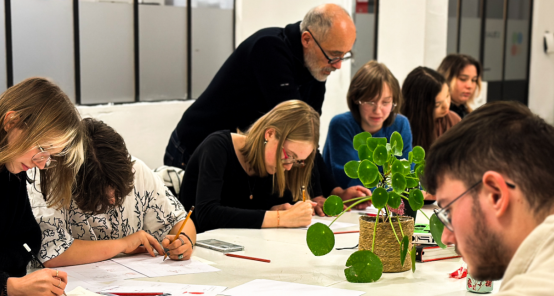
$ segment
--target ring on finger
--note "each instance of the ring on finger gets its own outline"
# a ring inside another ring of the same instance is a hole
[[[182,260],[184,256],[185,255],[181,254],[179,256],[178,254],[178,259],[181,260]]]
[[[178,238],[182,243],[182,245],[185,245],[185,241],[179,236]]]
[[[59,278],[59,283],[57,287],[60,288],[61,288],[61,281],[62,283],[61,278]]]
[[[59,270],[56,270],[56,277],[59,277]]]

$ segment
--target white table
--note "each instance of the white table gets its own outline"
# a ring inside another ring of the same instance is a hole
[[[136,280],[224,286],[231,288],[248,282],[255,279],[267,279],[363,291],[368,295],[441,295],[445,296],[476,295],[465,290],[465,279],[458,280],[449,278],[448,274],[462,266],[462,259],[453,259],[423,263],[416,263],[416,272],[384,273],[381,279],[375,283],[357,284],[347,282],[344,273],[346,260],[356,250],[334,250],[325,256],[317,257],[312,254],[306,244],[306,230],[294,229],[265,229],[261,230],[243,229],[220,229],[198,234],[198,240],[213,238],[245,246],[245,251],[233,253],[259,258],[270,259],[272,263],[267,263],[224,256],[223,253],[199,247],[195,248],[194,256],[213,262],[220,272],[205,273],[154,278],[142,278]],[[351,247],[358,243],[359,233],[336,235],[335,247]],[[355,223],[355,227],[344,228],[336,231],[358,230],[359,215],[355,213],[346,213],[337,221]],[[427,223],[427,219],[419,213],[417,219],[417,223]],[[426,206],[424,210],[429,216],[434,206]],[[494,292],[498,291],[500,284],[498,280],[494,284]]]

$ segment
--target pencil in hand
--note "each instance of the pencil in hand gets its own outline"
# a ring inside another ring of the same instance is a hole
[[[306,200],[305,191],[305,187],[303,184],[302,189],[303,202],[307,201]]]
[[[41,261],[36,258],[36,257],[32,252],[29,246],[25,243],[24,242],[23,246],[27,251],[28,252],[31,254],[32,258],[38,262],[42,268],[46,268]],[[62,295],[67,296],[64,290]],[[60,285],[61,283],[61,278],[60,280]]]
[[[171,242],[170,240],[170,245],[177,240],[180,234],[183,230],[185,225],[190,217],[194,209],[194,206],[191,206],[191,208],[185,220],[181,226],[179,230],[175,236]],[[167,251],[164,256],[163,262],[164,261],[165,261],[168,255],[167,256]]]

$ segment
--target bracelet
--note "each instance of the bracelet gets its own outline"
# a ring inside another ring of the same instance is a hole
[[[189,242],[190,241],[192,248],[194,248],[194,245],[191,239],[185,232],[181,232],[180,234],[184,235],[187,239],[188,237]]]
[[[280,215],[278,210],[277,212],[277,227],[281,226],[280,225]]]

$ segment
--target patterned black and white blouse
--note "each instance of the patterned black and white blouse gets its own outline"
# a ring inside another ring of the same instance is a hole
[[[55,207],[48,208],[42,196],[39,192],[40,188],[38,182],[27,185],[31,206],[36,220],[42,230],[42,246],[39,252],[39,260],[43,262],[53,259],[69,248],[75,239],[86,240],[112,240],[121,238],[142,230],[150,234],[160,242],[177,223],[185,219],[187,214],[184,208],[177,198],[170,192],[161,179],[150,170],[141,160],[134,158],[135,162],[134,189],[125,199],[122,206],[114,208],[103,214],[92,215],[82,212],[73,201],[68,209],[55,210]]]

